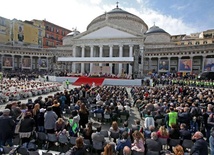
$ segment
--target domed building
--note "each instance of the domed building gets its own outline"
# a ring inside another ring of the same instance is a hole
[[[77,35],[67,35],[63,40],[63,46],[71,46],[73,50],[73,59],[68,61],[73,61],[72,67],[72,71],[76,73],[87,73],[96,74],[101,72],[107,74],[113,74],[117,75],[126,74],[132,75],[133,71],[134,52],[137,51],[136,58],[140,57],[140,49],[143,49],[144,44],[145,34],[147,32],[148,28],[147,24],[140,18],[130,13],[123,10],[117,6],[116,8],[97,17],[87,26],[87,31],[84,32]],[[83,59],[78,59],[79,56]],[[93,63],[88,61],[93,61]]]

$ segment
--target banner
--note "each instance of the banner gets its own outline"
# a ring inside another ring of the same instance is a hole
[[[47,68],[47,59],[39,59],[38,62],[40,68]]]
[[[13,65],[12,61],[12,57],[3,57],[3,67],[6,68],[12,68],[13,66],[11,65]]]
[[[204,71],[214,71],[214,58],[206,58],[204,62]]]
[[[182,72],[191,72],[192,70],[192,60],[190,59],[180,59],[179,66],[179,71]]]
[[[22,68],[25,69],[31,69],[31,59],[29,58],[23,58],[22,61]]]
[[[159,64],[158,71],[161,72],[168,72],[169,70],[169,60],[159,60]]]

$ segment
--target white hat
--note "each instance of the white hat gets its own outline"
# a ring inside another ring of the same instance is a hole
[[[3,112],[3,114],[9,114],[10,113],[10,109],[5,109],[1,112]]]

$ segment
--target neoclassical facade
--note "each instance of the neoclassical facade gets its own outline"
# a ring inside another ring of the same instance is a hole
[[[210,70],[214,71],[214,32],[211,36],[210,41],[200,41],[207,44],[184,44],[178,43],[178,36],[180,37],[180,42],[181,42],[188,37],[183,38],[182,35],[173,36],[157,26],[148,27],[146,23],[140,18],[128,12],[123,10],[117,6],[116,8],[97,17],[89,23],[86,31],[82,33],[75,30],[63,38],[63,45],[56,48],[44,49],[22,47],[0,46],[0,60],[2,70],[9,69],[14,70],[18,68],[34,70],[47,70],[51,69],[58,70],[65,70],[71,73],[77,74],[86,73],[96,74],[105,71],[111,74],[120,75],[124,74],[135,75],[134,77],[140,77],[144,74],[155,71],[159,73],[176,72],[190,72],[199,73],[205,70]],[[7,64],[8,58],[8,57],[11,64]],[[206,37],[210,37],[210,31],[208,36],[206,33]]]

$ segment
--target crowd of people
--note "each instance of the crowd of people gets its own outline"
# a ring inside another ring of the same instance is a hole
[[[68,150],[64,151],[68,154],[72,154],[98,153],[104,155],[110,155],[118,153],[120,155],[143,154],[153,155],[151,153],[162,154],[184,155],[187,151],[192,155],[208,155],[209,149],[210,148],[211,155],[214,154],[214,117],[213,113],[214,95],[214,90],[210,88],[192,87],[185,85],[180,85],[177,83],[173,83],[164,87],[152,87],[148,86],[136,87],[132,87],[130,92],[131,96],[125,87],[113,86],[101,86],[91,87],[87,85],[57,93],[44,99],[40,97],[34,101],[28,103],[12,102],[6,106],[0,118],[0,145],[12,145],[14,133],[18,134],[22,144],[29,142],[32,137],[32,132],[43,133],[56,136],[57,138],[64,136],[68,140],[74,137],[76,142],[73,147]],[[137,108],[141,116],[130,124],[129,117],[135,115],[132,111]],[[102,124],[109,123],[110,127],[106,130]],[[188,141],[189,147],[184,144]],[[134,100],[133,104],[130,99]],[[95,118],[98,122],[94,122]]]
[[[19,100],[28,98],[34,96],[45,94],[47,94],[51,92],[55,92],[60,90],[60,86],[62,86],[58,83],[52,82],[45,82],[30,80],[19,80],[16,78],[12,78],[14,79],[4,79],[1,81],[0,82],[0,97],[1,103],[4,103],[8,101]]]

